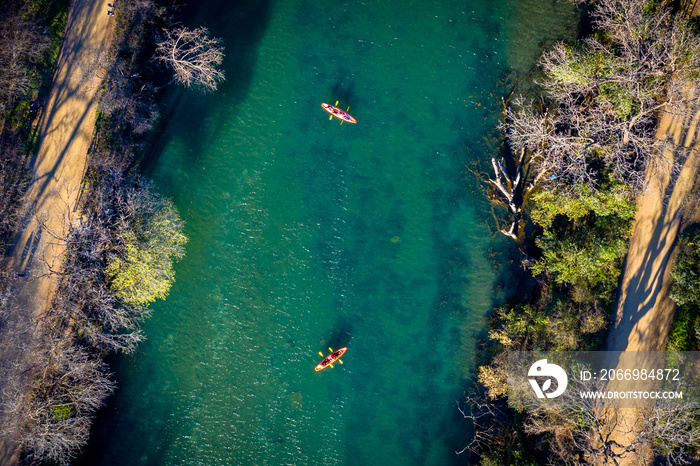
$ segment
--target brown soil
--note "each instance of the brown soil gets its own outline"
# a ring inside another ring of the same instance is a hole
[[[68,17],[66,33],[49,98],[39,122],[40,132],[40,145],[37,153],[30,162],[31,182],[25,199],[21,222],[9,260],[10,273],[15,273],[12,292],[14,308],[5,318],[6,323],[0,331],[0,374],[5,374],[0,383],[0,394],[3,402],[0,409],[0,458],[1,465],[17,463],[16,450],[12,433],[13,422],[8,407],[27,393],[31,379],[33,329],[50,306],[58,282],[56,272],[61,268],[65,247],[64,239],[72,223],[79,219],[76,210],[95,124],[97,99],[101,83],[100,74],[96,68],[97,58],[106,52],[113,19],[106,14],[107,2],[95,0],[73,0]]]

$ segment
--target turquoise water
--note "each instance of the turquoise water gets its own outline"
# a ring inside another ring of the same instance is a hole
[[[191,25],[205,24],[227,44],[226,82],[217,93],[208,96],[172,89],[165,95],[164,129],[150,149],[146,170],[164,194],[173,198],[187,223],[187,256],[176,266],[177,280],[168,299],[153,306],[153,317],[144,325],[148,339],[134,356],[112,361],[120,388],[97,419],[91,443],[81,461],[85,464],[320,465],[453,464],[467,461],[454,455],[467,435],[455,407],[473,376],[476,338],[483,335],[486,315],[493,303],[496,274],[488,249],[503,244],[474,170],[483,170],[501,142],[496,126],[502,102],[518,79],[527,80],[544,41],[575,34],[578,18],[569,5],[549,0],[328,2],[284,1],[225,2],[221,0],[186,6],[184,13]],[[348,345],[343,364],[317,373],[313,369],[323,352]],[[337,102],[359,121],[355,126],[330,120],[319,104]]]

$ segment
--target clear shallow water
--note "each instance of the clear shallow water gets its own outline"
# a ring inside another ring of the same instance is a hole
[[[147,170],[164,194],[173,197],[187,223],[187,257],[176,266],[177,280],[168,299],[154,306],[153,318],[144,326],[148,337],[135,356],[113,361],[120,388],[98,419],[83,464],[358,464],[452,464],[466,461],[454,455],[466,433],[455,408],[474,371],[475,338],[485,329],[484,317],[492,303],[495,271],[487,256],[495,227],[489,207],[470,168],[483,168],[499,142],[496,126],[503,95],[511,91],[512,72],[521,77],[530,72],[544,40],[574,34],[578,18],[567,4],[548,0],[327,2],[227,2],[222,0],[190,5],[184,11],[190,25],[206,24],[214,35],[225,38],[227,82],[213,96],[170,90],[163,132],[154,143]],[[313,369],[329,347],[349,346],[343,365],[317,373]],[[356,126],[330,121],[319,103],[337,101],[360,121]]]

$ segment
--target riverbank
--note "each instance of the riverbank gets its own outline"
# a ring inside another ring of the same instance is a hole
[[[13,315],[4,316],[9,323],[2,330],[22,330],[22,337],[31,339],[18,346],[16,337],[4,338],[0,366],[5,367],[13,366],[14,376],[4,379],[2,387],[3,409],[0,413],[0,425],[4,424],[0,463],[12,464],[17,459],[14,434],[19,426],[13,426],[14,420],[9,419],[8,406],[18,403],[30,389],[35,332],[26,328],[36,326],[51,304],[58,282],[57,272],[61,269],[65,251],[65,239],[69,229],[79,218],[75,210],[87,162],[89,144],[92,138],[101,79],[94,65],[95,57],[107,50],[112,27],[101,0],[76,0],[71,3],[64,41],[59,58],[49,99],[44,108],[40,122],[40,143],[36,154],[31,161],[31,180],[20,218],[20,227],[10,254],[8,267],[14,278],[10,285]]]
[[[674,455],[663,443],[672,440],[653,426],[646,426],[643,437],[628,415],[620,417],[615,410],[603,412],[566,394],[552,410],[533,402],[528,406],[526,420],[509,410],[506,351],[557,350],[663,350],[673,318],[674,305],[668,298],[669,274],[667,270],[685,207],[693,203],[687,196],[694,184],[698,161],[694,135],[698,117],[695,89],[700,41],[683,14],[661,3],[652,8],[638,0],[622,0],[594,5],[589,13],[598,32],[577,45],[559,44],[542,55],[544,98],[550,109],[528,106],[516,98],[506,111],[505,129],[510,143],[521,152],[513,175],[493,161],[495,179],[490,180],[504,197],[513,216],[511,231],[518,231],[521,204],[534,189],[528,218],[542,231],[535,231],[533,257],[525,261],[540,282],[538,297],[497,310],[496,325],[489,336],[499,344],[492,365],[480,367],[480,379],[489,392],[491,411],[483,412],[494,424],[484,429],[499,442],[513,442],[494,432],[507,432],[507,423],[521,423],[523,451],[534,436],[553,436],[549,450],[541,453],[563,459],[575,453],[588,461],[627,461],[635,452],[651,460],[651,448],[659,455]],[[630,449],[600,447],[610,439],[602,426],[613,429]],[[638,50],[661,50],[665,53],[639,61]],[[592,341],[584,336],[593,321],[599,338]],[[576,425],[567,424],[573,415],[586,421]],[[528,172],[533,183],[517,183]],[[492,416],[502,409],[507,421]],[[605,326],[611,314],[614,318],[612,329]],[[695,446],[687,444],[682,451],[694,450]],[[491,444],[496,456],[502,448]],[[640,30],[653,31],[652,35],[638,34]],[[654,415],[673,416],[657,410]],[[675,442],[669,448],[681,449]],[[628,249],[627,239],[634,235]]]

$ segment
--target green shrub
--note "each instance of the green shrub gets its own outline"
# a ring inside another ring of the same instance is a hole
[[[133,230],[122,231],[121,238],[124,244],[123,254],[112,258],[105,269],[105,275],[109,278],[112,291],[125,302],[138,308],[144,307],[156,300],[166,297],[174,280],[173,260],[182,258],[184,254],[184,245],[188,238],[182,233],[183,223],[173,204],[169,201],[162,200],[157,210],[135,219],[132,223]]]
[[[679,306],[700,306],[700,230],[695,230],[682,235],[680,241],[680,250],[677,256],[672,272],[673,281],[670,296]]]
[[[596,192],[587,186],[577,186],[572,191],[548,190],[537,194],[533,197],[536,204],[531,218],[545,230],[535,242],[542,251],[542,257],[532,267],[533,273],[538,274],[548,273],[552,275],[555,283],[582,286],[588,288],[603,285],[607,288],[616,285],[620,272],[620,264],[626,253],[632,224],[636,209],[626,189],[618,186],[608,190]]]
[[[668,349],[674,351],[693,351],[697,349],[697,338],[696,331],[698,324],[697,313],[679,308],[674,319],[669,336]]]

